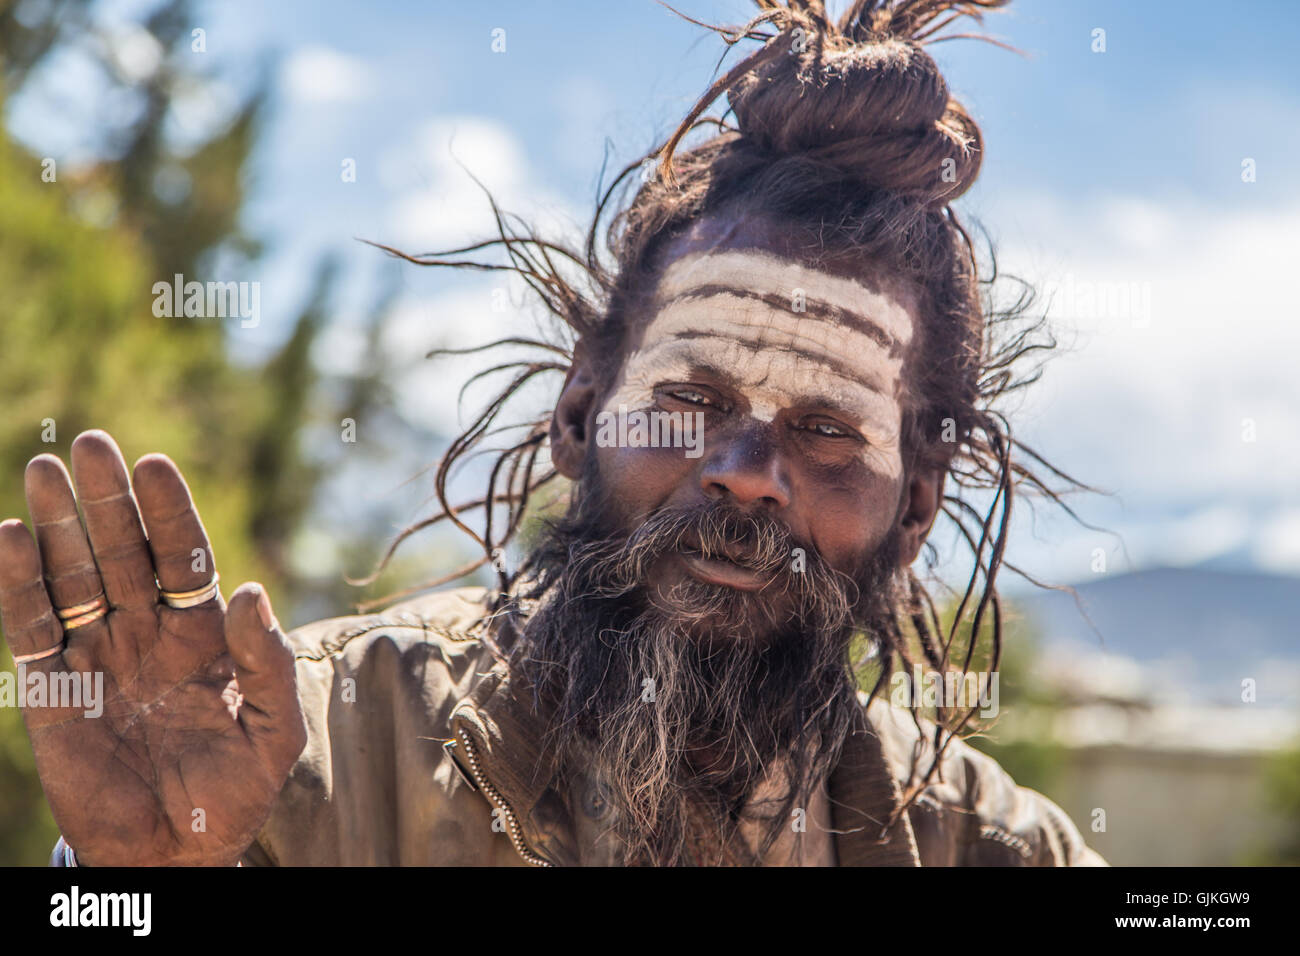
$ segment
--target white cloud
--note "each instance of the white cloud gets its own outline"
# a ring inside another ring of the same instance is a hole
[[[1300,574],[1300,509],[1292,508],[1273,515],[1258,535],[1253,556],[1260,566],[1278,573]]]
[[[449,248],[498,235],[485,187],[505,213],[516,214],[548,238],[573,238],[578,222],[564,198],[536,178],[536,168],[514,134],[502,124],[481,116],[444,116],[425,121],[379,158],[378,180],[391,196],[383,241],[415,254]],[[408,288],[384,329],[383,348],[393,370],[391,380],[399,409],[415,424],[446,434],[456,434],[513,373],[500,372],[468,389],[462,403],[458,392],[471,376],[484,369],[525,355],[535,359],[537,353],[512,346],[467,356],[423,358],[433,348],[469,348],[507,336],[539,337],[538,319],[545,321],[532,292],[514,274],[413,270]],[[499,425],[549,412],[560,384],[557,377],[543,375],[520,392]],[[487,249],[478,258],[504,262],[502,254]],[[496,436],[489,442],[500,444],[511,436]]]
[[[1147,253],[1155,252],[1176,237],[1173,232],[1174,224],[1168,210],[1149,200],[1133,197],[1116,197],[1103,203],[1098,213],[1102,226],[1118,244]]]
[[[292,98],[300,103],[319,104],[335,104],[355,102],[368,96],[374,91],[375,82],[369,67],[361,60],[324,47],[305,47],[294,51],[284,66],[282,80]]]
[[[522,216],[532,225],[551,231],[572,232],[575,223],[566,203],[557,192],[534,178],[535,169],[515,135],[501,123],[478,116],[447,116],[425,122],[402,144],[390,150],[380,160],[380,178],[386,187],[398,193],[390,214],[391,241],[420,252],[496,235],[488,198],[474,179],[487,188],[504,211]]]
[[[395,369],[393,381],[397,401],[404,414],[422,426],[446,434],[458,433],[511,373],[502,371],[467,390],[463,404],[458,396],[462,387],[476,372],[531,353],[514,346],[463,356],[441,356],[426,360],[424,356],[434,348],[471,348],[508,336],[536,337],[536,330],[517,306],[525,299],[521,282],[498,277],[479,281],[428,300],[408,299],[398,305],[384,330],[383,347]],[[540,380],[535,388],[521,394],[515,407],[521,413],[546,412],[547,398]]]
[[[1294,239],[1300,208],[1224,210],[1123,196],[1100,199],[1019,196],[1012,207],[982,211],[989,223],[1018,222],[1019,232],[999,243],[999,266],[1057,292],[1050,315],[1069,350],[1048,361],[1045,377],[1022,409],[1021,436],[1074,476],[1117,493],[1118,500],[1078,499],[1082,512],[1124,535],[1135,562],[1186,564],[1233,552],[1272,568],[1300,569],[1295,511],[1295,476],[1300,473],[1300,380],[1295,359],[1300,353],[1300,312],[1294,292]],[[1066,577],[1086,572],[1091,548],[1111,544],[1095,533],[1054,526],[1052,536],[1036,541],[1023,533],[1014,560],[1030,569],[1064,569]],[[1137,299],[1109,298],[1105,293],[1136,288]],[[1287,533],[1276,524],[1290,513]]]

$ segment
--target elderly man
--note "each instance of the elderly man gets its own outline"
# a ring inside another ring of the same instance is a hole
[[[937,668],[958,654],[910,570],[948,496],[973,513],[961,490],[983,469],[1005,513],[1021,465],[990,402],[1010,386],[978,295],[974,257],[948,202],[971,184],[980,163],[979,133],[920,44],[945,4],[861,2],[832,25],[816,3],[766,8],[773,35],[709,91],[657,155],[660,175],[643,182],[608,234],[614,266],[575,253],[600,293],[586,297],[550,261],[557,244],[503,235],[517,268],[576,334],[552,415],[501,458],[511,485],[482,499],[510,511],[504,536],[472,531],[450,507],[445,513],[496,557],[523,517],[539,449],[570,484],[565,513],[541,524],[521,572],[493,587],[434,593],[368,616],[321,621],[284,635],[260,586],[246,583],[223,603],[207,537],[182,476],[164,455],[145,455],[131,473],[109,435],[89,431],[73,442],[71,474],[49,454],[32,459],[26,484],[35,540],[19,520],[0,524],[0,612],[16,660],[30,671],[104,673],[103,717],[48,706],[24,711],[46,795],[64,836],[54,862],[89,866],[173,864],[680,865],[1101,865],[1064,812],[941,727],[860,689],[851,649],[862,641],[884,674],[917,652]],[[997,615],[992,587],[1004,539],[991,511],[972,538],[976,576],[987,578],[970,632]],[[725,90],[739,124],[686,152],[675,149],[702,111]],[[449,463],[480,442],[497,404],[452,446]]]

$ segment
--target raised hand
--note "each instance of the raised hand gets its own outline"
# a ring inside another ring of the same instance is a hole
[[[297,693],[293,656],[260,585],[244,584],[226,605],[217,589],[215,566],[205,531],[180,471],[162,454],[140,458],[129,481],[125,460],[111,436],[99,430],[79,435],[71,449],[72,476],[52,454],[35,457],[26,468],[26,493],[36,541],[17,518],[0,523],[0,621],[21,676],[19,693],[45,682],[44,702],[30,693],[23,713],[45,795],[66,841],[86,865],[233,865],[256,837],[307,737]],[[95,681],[102,681],[102,699],[92,708]],[[72,698],[73,681],[81,682],[81,700]]]

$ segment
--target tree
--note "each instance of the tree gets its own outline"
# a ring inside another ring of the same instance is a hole
[[[229,354],[229,322],[213,318],[154,315],[154,284],[180,273],[188,279],[245,278],[260,247],[241,227],[246,162],[258,134],[265,85],[260,83],[229,120],[198,143],[175,144],[165,126],[187,89],[203,82],[207,63],[189,55],[189,6],[182,0],[161,4],[141,26],[160,52],[156,69],[134,73],[122,67],[110,36],[93,21],[86,1],[18,5],[0,0],[0,67],[10,104],[31,82],[48,56],[60,48],[77,50],[100,64],[105,83],[135,98],[141,106],[124,124],[98,130],[101,153],[93,162],[45,176],[41,159],[0,131],[0,279],[6,292],[0,353],[0,517],[26,516],[21,477],[28,458],[47,451],[67,459],[70,442],[80,431],[94,426],[110,430],[130,460],[150,451],[166,451],[189,479],[225,581],[261,579],[276,596],[278,613],[287,621],[303,592],[327,590],[339,610],[353,594],[340,579],[325,585],[297,580],[280,547],[308,515],[329,456],[307,455],[301,435],[311,424],[336,418],[336,408],[316,401],[322,386],[311,363],[311,351],[329,315],[332,264],[322,264],[315,287],[288,338],[261,368],[234,363]],[[19,710],[0,708],[0,864],[43,864],[56,836],[36,777]],[[366,414],[384,391],[369,380],[333,385],[354,415]],[[362,378],[383,372],[372,364]]]

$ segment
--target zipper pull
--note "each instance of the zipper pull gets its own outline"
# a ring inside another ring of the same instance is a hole
[[[456,754],[457,740],[453,738],[445,741],[443,747],[457,772],[465,784],[469,787],[471,791],[477,793],[480,789],[473,777],[461,763]]]

